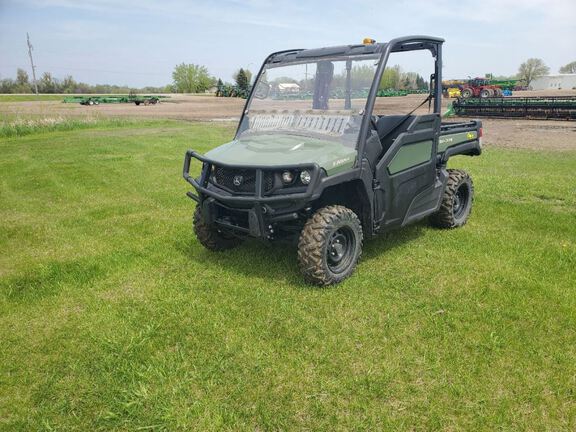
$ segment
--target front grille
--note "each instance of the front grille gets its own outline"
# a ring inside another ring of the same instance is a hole
[[[212,179],[216,184],[233,192],[246,193],[255,194],[256,171],[252,169],[245,169],[227,168],[219,166],[214,166],[212,177]],[[274,176],[272,172],[264,171],[263,174],[263,178],[264,182],[263,187],[264,192],[269,192],[274,187]]]
[[[234,191],[248,193],[255,193],[255,171],[246,169],[232,169],[216,166],[214,169],[214,179],[217,184],[227,189]]]
[[[264,192],[269,192],[274,186],[274,176],[273,172],[268,171],[264,171],[263,173],[264,187]]]

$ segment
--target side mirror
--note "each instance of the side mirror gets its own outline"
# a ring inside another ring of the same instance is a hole
[[[270,91],[270,84],[269,84],[265,82],[258,82],[254,91],[253,96],[258,99],[264,99],[269,95]]]

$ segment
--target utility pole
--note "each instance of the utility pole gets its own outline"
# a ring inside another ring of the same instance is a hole
[[[27,39],[28,51],[30,59],[32,71],[33,78],[33,82],[35,90],[36,95],[38,95],[38,89],[35,71],[35,66],[33,62],[32,52],[33,48],[30,41],[29,35],[27,32]]]

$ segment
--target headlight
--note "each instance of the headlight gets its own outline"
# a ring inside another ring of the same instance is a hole
[[[282,174],[282,182],[285,184],[289,184],[293,182],[294,178],[294,176],[292,172],[288,171],[284,171]]]
[[[310,171],[304,170],[300,173],[300,179],[301,181],[304,185],[308,185],[309,184],[311,180],[311,176],[309,172]]]

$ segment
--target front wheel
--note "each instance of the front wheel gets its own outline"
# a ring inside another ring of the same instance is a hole
[[[213,225],[205,223],[200,206],[197,206],[195,210],[193,219],[194,225],[194,231],[199,242],[207,249],[214,251],[222,251],[234,248],[241,244],[242,239],[222,232]]]
[[[315,213],[306,223],[300,235],[298,246],[298,259],[301,271],[308,281],[318,285],[328,285],[338,283],[352,274],[361,255],[363,237],[362,226],[356,214],[351,210],[343,206],[335,205],[322,208]]]
[[[468,173],[462,170],[458,170],[450,169],[448,179],[439,210],[430,216],[430,224],[439,228],[456,228],[464,225],[467,221],[471,213],[474,193],[474,189],[472,180]]]
[[[473,97],[473,93],[471,89],[467,88],[461,91],[461,96],[466,99],[469,98]]]

